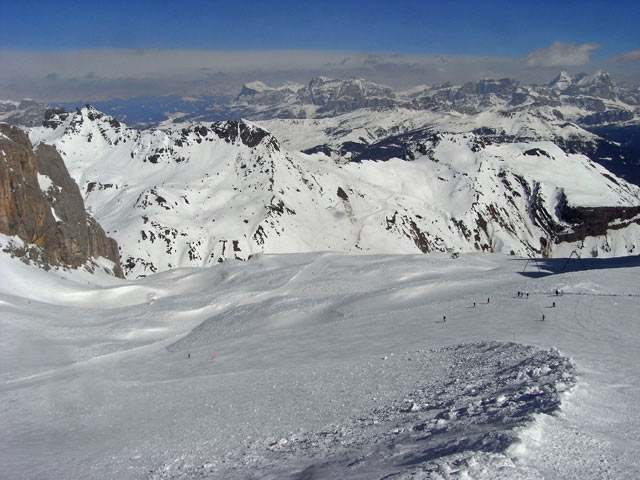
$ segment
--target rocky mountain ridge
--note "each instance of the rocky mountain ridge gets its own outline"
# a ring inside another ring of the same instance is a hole
[[[456,112],[464,114],[476,114],[488,108],[499,106],[505,109],[546,106],[563,107],[558,113],[563,119],[580,123],[583,116],[610,111],[618,113],[618,117],[629,121],[637,116],[640,103],[640,89],[616,86],[607,72],[599,71],[589,75],[579,74],[574,77],[563,71],[547,85],[524,85],[513,79],[489,79],[458,85],[449,84],[418,87],[402,92],[359,78],[340,80],[318,77],[311,80],[308,85],[288,84],[275,88],[270,87],[260,82],[246,85],[230,106],[244,116],[255,120],[277,118],[321,118],[339,115],[364,108],[383,110],[402,108],[417,110]],[[603,123],[607,121],[607,116],[602,116],[598,120]],[[593,117],[588,121],[593,124]]]
[[[209,121],[223,115],[227,118],[246,118],[259,122],[274,133],[290,148],[311,152],[325,152],[333,158],[349,161],[354,158],[385,159],[394,156],[407,157],[406,134],[415,139],[419,130],[426,133],[425,140],[433,132],[473,132],[484,136],[486,141],[552,141],[571,153],[582,153],[628,181],[640,185],[640,88],[616,85],[608,73],[600,71],[593,74],[580,74],[573,76],[564,71],[546,85],[523,85],[512,79],[485,80],[458,85],[449,84],[417,87],[400,93],[363,79],[334,80],[324,77],[315,78],[307,85],[289,83],[277,88],[270,87],[261,82],[248,83],[235,100],[228,105],[208,107],[198,112],[173,117],[162,125],[167,126]],[[389,117],[397,123],[390,124]],[[360,126],[367,123],[365,131]]]
[[[636,254],[640,245],[640,189],[619,178],[585,156],[567,152],[549,140],[533,140],[518,136],[490,139],[486,131],[468,131],[468,123],[456,125],[450,114],[431,114],[430,121],[447,119],[447,132],[410,127],[421,126],[426,119],[407,109],[402,117],[387,115],[387,124],[367,110],[325,119],[298,121],[302,133],[291,129],[274,134],[246,120],[184,125],[138,131],[93,108],[87,106],[74,113],[52,113],[46,126],[30,129],[31,141],[52,143],[62,155],[93,214],[121,244],[126,275],[134,277],[181,266],[204,266],[231,258],[247,259],[256,254],[331,250],[356,253],[387,253],[488,251],[524,255],[563,256],[577,250],[583,255],[610,256]],[[306,154],[292,144],[293,137],[311,143],[326,138],[329,127],[336,142],[358,134],[375,134],[374,126],[391,139],[390,133],[405,132],[404,146],[407,156],[391,154],[382,162],[371,159],[365,150],[359,158],[334,158],[320,151]],[[513,118],[501,117],[508,128],[521,128],[532,119],[522,117],[522,127],[516,127]],[[536,123],[534,129],[559,128],[554,121]],[[373,123],[355,128],[358,114]],[[317,129],[309,128],[308,122],[317,122]],[[567,125],[567,136],[577,126]],[[597,218],[597,227],[587,227]]]
[[[439,85],[417,86],[405,91],[398,91],[362,78],[334,79],[326,77],[314,77],[307,85],[288,81],[279,87],[271,87],[260,81],[246,83],[234,99],[218,97],[187,98],[176,96],[158,97],[157,101],[152,97],[104,103],[104,107],[118,113],[118,119],[140,127],[156,125],[163,120],[160,110],[165,109],[164,119],[174,124],[186,121],[199,122],[245,118],[253,120],[322,118],[333,117],[365,108],[382,111],[402,108],[435,112],[447,112],[473,115],[496,106],[507,112],[539,107],[554,107],[558,118],[585,126],[625,122],[640,123],[640,87],[617,85],[608,72],[600,71],[590,74],[581,73],[573,76],[563,70],[550,83],[528,85],[512,79],[488,79],[457,85],[447,83]],[[21,101],[0,101],[0,121],[21,126],[38,126],[48,106],[26,99]],[[140,112],[148,117],[146,121],[133,111],[141,108],[141,103],[157,106]]]
[[[46,111],[49,107],[42,103],[29,99],[24,99],[20,101],[0,100],[0,122],[15,126],[26,127],[31,127],[41,125],[43,119]]]

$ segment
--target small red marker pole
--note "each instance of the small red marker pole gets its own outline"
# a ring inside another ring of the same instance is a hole
[[[211,356],[211,359],[215,359],[216,357],[216,355],[215,354]]]

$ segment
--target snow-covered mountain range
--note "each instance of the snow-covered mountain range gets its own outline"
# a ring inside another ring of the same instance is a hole
[[[139,129],[243,119],[271,122],[266,126],[286,145],[290,139],[286,128],[279,128],[277,119],[290,124],[292,119],[323,119],[318,125],[334,138],[332,143],[348,152],[365,148],[362,144],[403,144],[404,138],[395,136],[420,128],[436,128],[440,131],[468,132],[480,127],[482,135],[497,137],[501,141],[551,140],[570,153],[583,153],[628,181],[640,186],[640,88],[615,84],[608,73],[600,71],[593,74],[571,75],[563,71],[549,83],[540,85],[524,85],[513,79],[483,80],[475,83],[420,86],[404,91],[399,91],[359,78],[340,80],[317,76],[306,85],[290,82],[273,88],[259,81],[245,84],[234,99],[219,97],[142,97],[97,103],[96,107],[120,121]],[[0,118],[15,125],[32,126],[38,124],[34,116],[43,118],[45,106],[33,107],[34,101],[0,103]],[[295,131],[296,142],[303,138],[316,137],[312,142],[302,142],[306,148],[321,148],[323,140],[313,130],[314,122],[305,121],[304,136]],[[380,155],[380,149],[375,148],[366,155]],[[73,111],[77,104],[64,104]],[[350,144],[338,140],[348,136]]]
[[[42,110],[42,121],[34,121],[40,106],[10,101],[0,117],[24,127],[0,127],[0,223],[11,226],[0,233],[0,477],[15,478],[231,479],[266,478],[622,479],[639,470],[638,273],[640,269],[640,147],[618,139],[638,132],[638,91],[614,85],[606,73],[573,77],[564,72],[548,85],[523,87],[509,80],[418,88],[399,93],[364,80],[314,79],[309,85],[289,84],[274,89],[258,81],[248,84],[224,113],[249,113],[252,120],[211,121],[204,110],[176,113],[154,128],[135,129],[93,107]],[[6,246],[46,246],[54,257],[47,270],[35,268]],[[119,258],[127,278],[112,276]],[[92,249],[103,242],[113,251]],[[92,262],[103,268],[77,268]]]
[[[338,80],[321,77],[314,78],[306,85],[288,83],[274,89],[260,82],[247,83],[232,104],[236,109],[245,108],[244,115],[256,118],[318,118],[334,116],[363,108],[369,108],[381,110],[400,107],[418,110],[453,111],[470,114],[477,113],[496,106],[517,109],[533,106],[548,106],[559,107],[557,116],[590,124],[605,122],[605,117],[590,117],[592,112],[612,112],[610,121],[625,121],[633,119],[640,101],[640,91],[636,88],[624,88],[614,84],[608,72],[599,71],[591,75],[581,74],[574,77],[563,71],[550,83],[543,85],[522,85],[513,79],[485,80],[458,85],[449,84],[428,86],[418,86],[406,91],[396,92],[391,89],[360,78]]]
[[[574,249],[587,256],[635,254],[640,246],[640,188],[619,178],[582,154],[566,153],[558,139],[570,140],[580,127],[553,117],[536,116],[527,111],[512,117],[489,112],[472,115],[399,109],[384,113],[366,108],[332,118],[308,120],[275,120],[263,123],[267,130],[247,121],[168,125],[161,129],[133,130],[92,107],[85,107],[72,114],[61,110],[49,113],[44,126],[30,129],[31,141],[53,144],[61,154],[84,195],[86,204],[108,233],[119,242],[125,273],[134,277],[181,266],[204,266],[230,258],[246,259],[258,252],[279,253],[334,250],[346,252],[385,253],[492,251],[524,255],[569,255]]]
[[[626,88],[613,83],[609,74],[601,71],[591,75],[581,74],[574,77],[563,71],[547,85],[521,85],[512,79],[488,80],[460,85],[441,85],[414,88],[404,92],[396,92],[361,79],[340,80],[314,79],[306,87],[286,85],[275,89],[264,86],[247,85],[231,106],[231,110],[244,118],[269,122],[264,125],[289,147],[307,149],[320,149],[334,156],[354,155],[361,158],[385,159],[392,155],[410,155],[406,146],[408,132],[413,140],[421,136],[417,129],[441,132],[474,132],[500,142],[551,140],[569,153],[583,153],[632,183],[640,184],[640,89]],[[208,120],[208,112],[184,118]],[[173,117],[172,122],[178,122],[180,117]]]
[[[48,108],[46,105],[31,99],[24,99],[20,101],[0,100],[0,122],[18,126],[27,127],[36,126],[42,124],[43,118]]]

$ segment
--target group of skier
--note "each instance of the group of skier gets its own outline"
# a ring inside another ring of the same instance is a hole
[[[517,291],[517,298],[524,298],[528,299],[529,297],[529,293],[527,292]],[[555,292],[555,296],[559,296],[563,294],[563,292],[556,289]],[[556,301],[552,302],[552,308],[556,307]],[[446,321],[446,316],[443,316],[442,322],[445,323]],[[487,300],[486,304],[490,304],[490,297],[488,297]],[[546,318],[544,314],[542,314],[542,320],[543,322]],[[473,302],[473,308],[477,307],[476,306],[476,302]]]

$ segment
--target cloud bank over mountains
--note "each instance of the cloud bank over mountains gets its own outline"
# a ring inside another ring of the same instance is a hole
[[[416,85],[449,82],[460,83],[488,78],[510,77],[525,82],[547,82],[561,69],[590,72],[606,65],[617,80],[640,84],[640,50],[622,52],[604,62],[594,62],[591,55],[601,46],[595,42],[579,44],[555,41],[549,47],[538,49],[520,58],[468,55],[433,55],[301,50],[237,51],[144,49],[91,49],[50,51],[0,50],[0,98],[15,98],[30,97],[45,101],[93,101],[147,95],[210,95],[233,96],[240,90],[242,83],[259,79],[274,86],[289,81],[307,82],[312,76],[323,75],[338,78],[359,76],[397,88],[408,88]]]
[[[625,63],[640,63],[640,49],[635,50],[622,52],[608,60],[608,63],[622,62]]]
[[[555,41],[551,46],[533,51],[525,57],[525,65],[532,67],[564,67],[581,66],[590,62],[591,52],[602,47],[597,43],[591,43],[579,44],[568,42]]]

